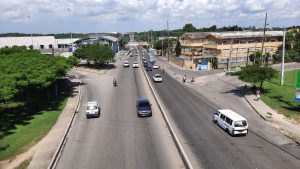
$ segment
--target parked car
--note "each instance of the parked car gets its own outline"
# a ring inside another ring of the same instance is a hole
[[[133,63],[133,68],[139,68],[139,64],[136,62]]]
[[[156,64],[157,63],[153,64],[153,69],[158,69],[160,67]]]
[[[99,105],[97,101],[92,101],[87,103],[86,116],[87,118],[92,117],[99,117],[100,115],[100,109]]]
[[[123,67],[124,66],[125,67],[129,67],[129,61],[124,61]]]
[[[144,67],[148,67],[148,63],[147,62],[143,62]]]
[[[220,109],[222,110],[218,110],[213,116],[213,121],[226,131],[228,133],[233,136],[234,135],[246,135],[248,132],[248,124],[246,119],[240,115],[229,109]]]
[[[153,81],[156,82],[162,82],[162,76],[159,74],[155,74],[153,77]]]
[[[137,115],[138,117],[147,116],[152,116],[152,110],[151,106],[152,106],[150,103],[148,99],[138,99],[136,103]]]

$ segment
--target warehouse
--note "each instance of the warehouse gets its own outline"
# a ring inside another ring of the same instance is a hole
[[[44,49],[48,49],[57,48],[56,40],[55,40],[54,36],[37,36],[33,37],[0,37],[0,48],[4,48],[16,46],[26,46],[28,49],[33,47],[33,49],[41,50]]]

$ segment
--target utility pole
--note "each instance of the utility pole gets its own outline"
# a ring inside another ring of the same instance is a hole
[[[168,44],[168,63],[169,61],[170,50],[169,41],[169,24],[167,19],[167,27],[168,39],[167,38],[168,42],[167,46]]]
[[[264,50],[265,36],[267,21],[267,14],[266,12],[265,19],[264,27],[263,34],[262,49],[261,64],[262,66],[264,63]]]
[[[73,51],[73,40],[71,26],[71,19],[70,8],[68,8],[69,22],[70,33],[71,43],[72,53]]]
[[[283,50],[282,48],[282,53],[281,68],[281,80],[280,84],[283,85],[284,83],[284,64],[285,50],[285,28],[283,31],[283,48],[282,46]]]
[[[164,53],[164,45],[163,40],[164,42],[164,36],[162,39],[162,57]]]
[[[229,71],[231,68],[231,61],[232,49],[233,39],[231,39],[231,43],[230,52],[228,63],[229,67]]]
[[[33,39],[32,30],[30,28],[31,32],[31,43],[32,49],[30,50],[33,50],[34,49],[33,44]],[[31,27],[30,24],[30,16],[28,16],[28,21],[29,27]]]

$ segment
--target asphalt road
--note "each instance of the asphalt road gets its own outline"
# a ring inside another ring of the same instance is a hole
[[[140,68],[133,69],[131,64],[130,68],[123,68],[122,64],[125,59],[129,59],[131,63],[138,58],[134,57],[128,58],[121,57],[118,59],[117,68],[110,70],[103,76],[91,73],[77,72],[85,85],[83,87],[83,96],[80,110],[73,125],[60,159],[56,168],[67,169],[65,168],[92,169],[100,168],[107,169],[142,169],[147,169],[160,168],[164,169],[185,168],[160,112],[150,92]],[[153,112],[153,116],[148,118],[138,118],[136,114],[135,102],[139,98],[145,98],[146,96],[152,104]],[[85,103],[92,100],[97,100],[101,106],[101,113],[100,118],[86,119],[85,112]],[[118,87],[113,87],[112,82],[113,77],[117,77]]]
[[[154,73],[160,73],[163,78],[163,83],[153,83],[154,87],[168,112],[168,115],[176,129],[184,146],[188,151],[188,156],[192,159],[192,163],[196,166],[201,166],[204,168],[229,168],[227,169],[238,168],[250,169],[257,168],[264,168],[281,169],[286,168],[293,169],[299,168],[300,164],[299,155],[295,157],[282,150],[280,146],[271,143],[262,137],[250,131],[247,136],[237,137],[233,137],[229,135],[218,126],[212,122],[212,116],[218,106],[193,90],[189,89],[160,70],[154,70],[147,73],[150,79]],[[299,146],[293,148],[297,150],[296,155],[299,151]]]

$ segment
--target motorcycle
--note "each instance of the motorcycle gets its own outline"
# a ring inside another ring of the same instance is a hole
[[[117,81],[115,80],[113,80],[113,86],[116,87],[117,85]]]

